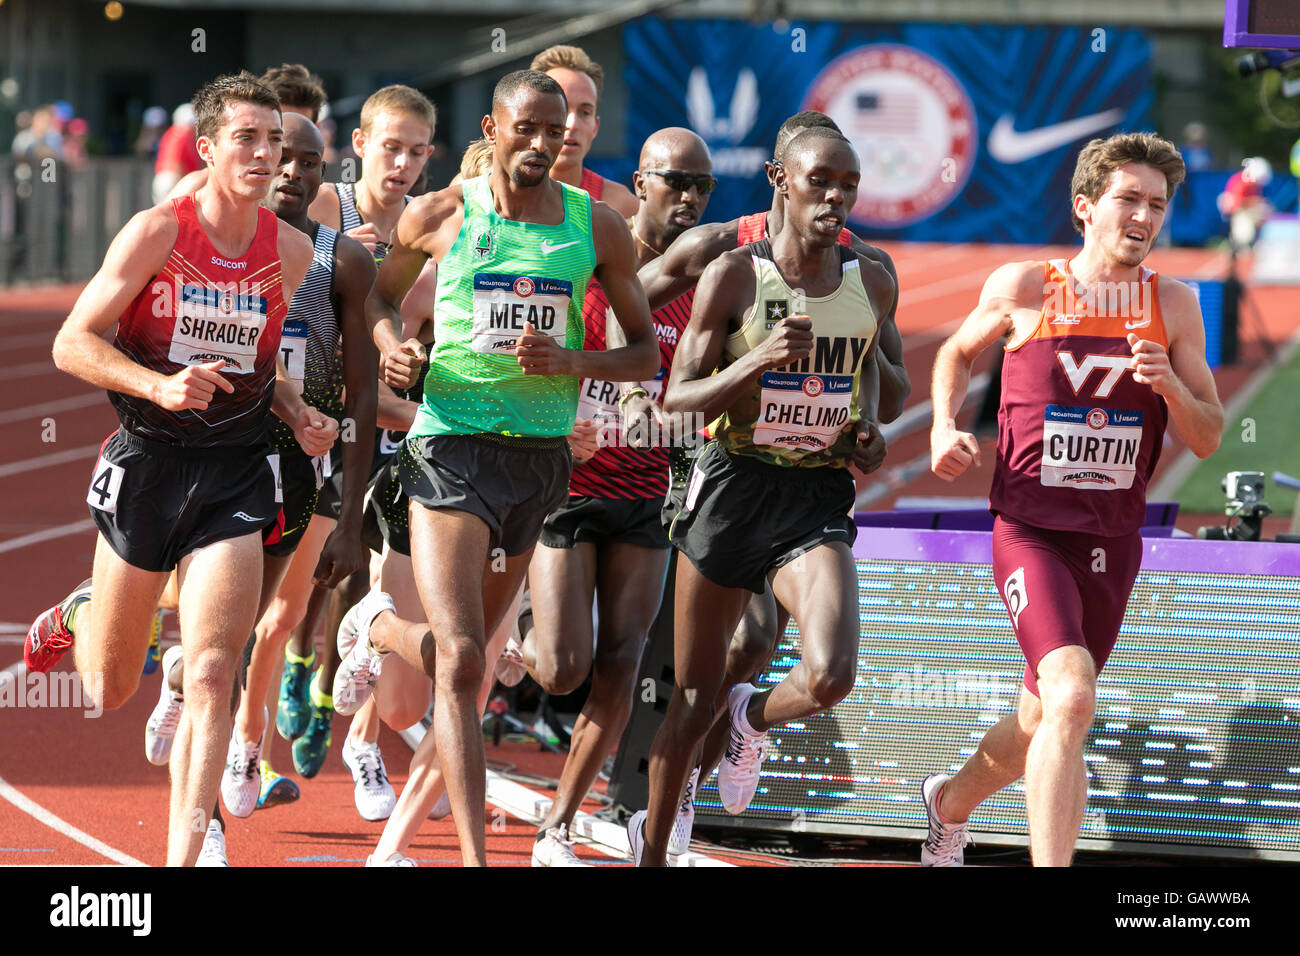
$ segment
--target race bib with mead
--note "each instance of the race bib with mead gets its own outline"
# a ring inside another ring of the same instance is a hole
[[[513,357],[518,339],[527,323],[540,334],[548,335],[561,347],[566,347],[567,320],[573,287],[571,282],[533,276],[486,273],[475,273],[473,287],[472,347],[475,352]]]
[[[851,420],[852,375],[824,375],[795,373],[783,371],[766,371],[760,378],[761,391],[759,409],[755,422],[753,440],[756,445],[817,451],[828,448]]]
[[[181,295],[169,353],[169,361],[188,366],[219,360],[226,362],[222,374],[249,374],[255,370],[259,339],[265,330],[267,319],[267,300],[261,296],[237,293],[186,284],[181,286]]]
[[[1085,488],[1100,490],[1130,489],[1133,484],[1143,431],[1143,413],[1138,411],[1054,405],[1047,405],[1045,413],[1043,436],[1043,455],[1040,481],[1042,486]]]

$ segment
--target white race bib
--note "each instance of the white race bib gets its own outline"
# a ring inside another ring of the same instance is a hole
[[[830,446],[850,421],[853,378],[849,375],[825,375],[794,373],[783,371],[766,371],[761,377],[761,393],[753,440],[756,445],[807,451],[820,451]]]
[[[293,382],[298,393],[302,394],[304,389],[308,336],[307,322],[297,319],[286,319],[283,326],[280,344],[280,354],[290,378]]]
[[[1043,435],[1043,453],[1040,482],[1044,487],[1072,487],[1099,490],[1119,490],[1132,488],[1142,437],[1143,413],[1139,411],[1050,405],[1046,408]]]
[[[187,284],[182,286],[169,354],[170,361],[189,366],[224,359],[223,374],[248,374],[254,371],[259,341],[265,329],[267,305],[265,297],[216,290]]]
[[[124,474],[124,469],[101,456],[94,469],[92,481],[87,496],[87,503],[98,510],[111,514],[115,514]]]
[[[565,347],[568,311],[572,296],[572,283],[541,277],[485,273],[476,273],[474,277],[472,339],[472,347],[475,352],[513,357],[518,339],[523,333],[526,322],[539,333],[548,335],[561,347]]]

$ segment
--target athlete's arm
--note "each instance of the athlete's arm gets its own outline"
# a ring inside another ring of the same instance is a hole
[[[308,217],[313,220],[336,230],[341,230],[341,205],[334,183],[323,183],[318,190],[316,197],[308,207]]]
[[[765,370],[782,367],[810,355],[814,340],[810,320],[807,316],[785,318],[775,325],[764,342],[716,374],[728,333],[754,298],[755,278],[748,251],[733,249],[707,268],[699,281],[693,302],[692,315],[676,350],[664,401],[665,411],[670,414],[694,413],[711,422],[753,386],[754,378]]]
[[[884,250],[868,245],[855,237],[853,249],[861,257],[879,264],[891,281],[892,288],[880,287],[880,298],[874,300],[878,306],[887,302],[889,307],[880,309],[878,323],[879,331],[874,373],[877,378],[876,394],[878,399],[874,420],[885,423],[894,421],[901,413],[910,391],[910,381],[904,365],[902,340],[895,321],[899,295],[898,277],[892,259]]]
[[[638,280],[631,236],[624,218],[603,203],[593,203],[592,208],[592,231],[597,260],[593,276],[599,281],[627,343],[621,347],[599,351],[569,349],[558,346],[549,335],[539,334],[527,325],[517,344],[516,356],[525,374],[557,375],[562,374],[609,381],[628,381],[652,378],[659,370],[660,354],[644,292]]]
[[[166,195],[166,201],[193,194],[207,184],[209,172],[208,167],[188,173],[175,184]]]
[[[1042,296],[1042,264],[1034,262],[1017,262],[998,267],[985,283],[979,304],[958,329],[941,347],[936,357],[932,377],[932,402],[934,419],[931,434],[931,470],[942,479],[952,482],[972,464],[979,468],[981,456],[978,443],[973,434],[957,430],[955,419],[965,399],[974,362],[983,351],[1003,336],[1017,330],[1017,317],[1021,320],[1019,330],[1028,335],[1031,318],[1025,315],[1034,300]]]
[[[1217,394],[1216,384],[1205,359],[1205,340],[1203,322],[1195,294],[1183,283],[1168,278],[1160,281],[1160,304],[1169,343],[1168,352],[1157,343],[1143,340],[1130,331],[1128,341],[1133,353],[1133,376],[1135,381],[1149,386],[1166,401],[1173,426],[1184,443],[1200,458],[1206,458],[1219,447],[1224,425],[1224,412]]]
[[[408,431],[412,426],[419,407],[417,402],[404,399],[393,392],[391,388],[382,383],[378,383],[378,392],[376,422],[378,427],[395,431]]]
[[[401,327],[400,335],[403,340],[415,339],[422,342],[426,324],[431,326],[437,285],[437,264],[434,259],[427,260],[415,282],[402,301],[400,309]]]
[[[290,377],[281,357],[276,357],[276,376],[271,407],[271,411],[289,426],[294,433],[295,439],[306,455],[316,457],[327,453],[338,436],[338,422],[304,402],[299,388]]]
[[[624,185],[607,179],[600,200],[614,209],[625,219],[635,215],[639,207],[639,203],[635,196]]]
[[[735,248],[738,240],[736,222],[720,224],[706,224],[693,227],[680,234],[663,254],[640,268],[639,274],[651,311],[662,308],[696,285],[707,266],[723,253]]]
[[[178,235],[177,222],[169,205],[161,205],[136,214],[119,233],[108,250],[101,267],[82,292],[53,342],[52,356],[57,368],[96,386],[152,402],[171,411],[207,408],[217,389],[232,393],[233,387],[218,371],[225,365],[221,360],[187,367],[168,377],[132,361],[105,338],[135,298],[164,267]]]

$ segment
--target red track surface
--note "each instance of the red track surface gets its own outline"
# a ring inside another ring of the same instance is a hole
[[[20,660],[22,634],[35,616],[89,573],[94,541],[84,500],[91,467],[100,443],[117,425],[104,394],[56,370],[50,360],[50,342],[76,296],[76,287],[6,291],[0,298],[0,382],[0,447],[6,450],[0,473],[0,670]],[[0,708],[0,778],[46,810],[118,851],[148,864],[162,864],[166,839],[167,773],[146,763],[142,751],[143,725],[156,699],[159,677],[143,678],[139,692],[123,709],[88,721],[79,710]],[[338,718],[330,757],[318,778],[300,782],[304,796],[297,803],[256,812],[247,820],[229,820],[229,855],[234,865],[358,865],[372,849],[384,825],[363,822],[353,808],[351,778],[337,753],[348,719]],[[998,263],[1070,253],[1048,248],[891,244],[903,291],[898,317],[913,387],[909,407],[928,399],[929,370],[938,346],[975,304],[983,281]],[[23,863],[97,865],[109,860],[0,799],[0,865]],[[987,496],[992,444],[986,446],[986,466],[957,486],[930,477],[927,467],[874,504],[885,509],[900,495]],[[488,856],[497,865],[527,865],[534,831],[530,824],[505,816],[504,829],[488,828]],[[460,858],[450,818],[426,823],[410,854],[422,864],[454,865]],[[1151,257],[1154,268],[1179,277],[1222,275],[1222,258],[1201,250],[1164,250]],[[1270,335],[1280,341],[1293,333],[1298,317],[1286,306],[1287,290],[1253,290]],[[883,477],[889,481],[910,463],[928,462],[928,415],[920,429],[893,442]],[[488,755],[531,773],[558,778],[561,758],[538,754],[534,746],[506,745]],[[1256,346],[1246,345],[1243,364],[1216,375],[1225,402],[1253,371],[1259,360]],[[406,746],[386,728],[380,741],[396,787],[405,781]],[[282,773],[290,767],[286,744],[277,740],[272,757]],[[591,850],[578,850],[595,862],[618,863]],[[1179,526],[1192,527],[1208,520],[1186,515]],[[1166,465],[1180,448],[1172,441],[1161,464]]]

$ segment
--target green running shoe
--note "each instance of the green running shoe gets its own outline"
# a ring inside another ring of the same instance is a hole
[[[259,796],[257,802],[257,809],[269,807],[298,800],[300,795],[299,789],[295,783],[275,772],[266,761],[261,761],[259,770],[261,781]]]
[[[303,734],[292,742],[292,755],[295,768],[303,778],[312,778],[320,771],[328,752],[331,740],[331,728],[334,711],[333,706],[313,704],[308,725]]]
[[[284,740],[291,741],[301,737],[306,730],[311,716],[311,702],[309,696],[309,685],[315,658],[315,652],[308,658],[300,658],[292,655],[286,647],[285,661],[279,693],[275,723],[277,731]]]

